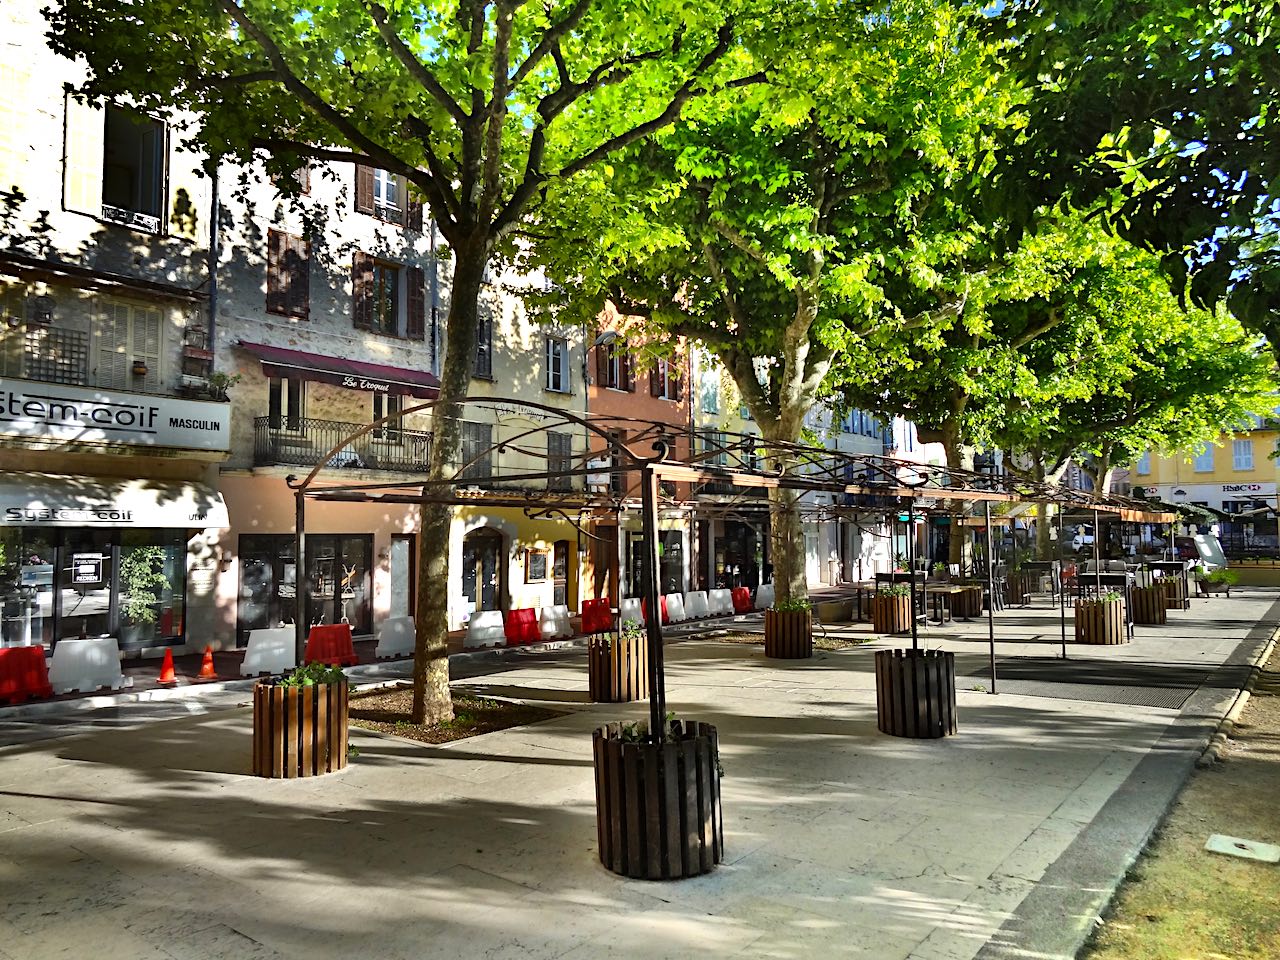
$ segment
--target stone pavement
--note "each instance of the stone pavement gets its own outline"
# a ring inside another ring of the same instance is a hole
[[[871,650],[898,641],[818,654],[809,662],[767,662],[759,647],[691,638],[668,648],[668,709],[718,724],[721,740],[727,863],[709,876],[670,885],[624,880],[604,871],[596,858],[590,730],[605,718],[645,716],[646,705],[585,705],[585,668],[578,649],[490,661],[504,672],[473,669],[460,688],[561,704],[569,713],[553,721],[437,747],[355,731],[360,754],[342,774],[299,782],[249,778],[250,720],[244,691],[5,724],[0,768],[0,958],[404,957],[770,957],[969,958],[1070,956],[1178,789],[1244,674],[1275,630],[1280,592],[1254,589],[1228,599],[1198,600],[1165,628],[1139,628],[1135,643],[1108,649],[1068,645],[1069,661],[1057,661],[1057,610],[1044,606],[998,614],[999,665],[1009,679],[995,696],[985,693],[985,622],[931,628],[927,641],[958,652],[960,734],[940,742],[901,741],[877,733]]]

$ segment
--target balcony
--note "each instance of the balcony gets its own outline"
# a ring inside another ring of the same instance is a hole
[[[313,466],[320,464],[333,448],[366,424],[307,418],[282,417],[275,421],[270,417],[259,417],[254,419],[255,433],[254,463],[258,466],[284,465]],[[432,436],[430,432],[384,428],[362,435],[328,461],[329,468],[379,470],[424,474],[427,470]]]

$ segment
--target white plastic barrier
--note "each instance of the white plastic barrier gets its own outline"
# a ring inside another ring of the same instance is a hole
[[[679,593],[666,594],[667,612],[670,623],[675,623],[683,621],[688,618],[684,607],[683,599],[683,595]]]
[[[570,621],[570,614],[567,605],[554,605],[541,608],[539,619],[539,627],[540,637],[544,640],[559,638],[566,638],[572,636],[572,627]]]
[[[684,595],[684,607],[687,618],[692,619],[704,618],[710,615],[708,596],[705,591],[693,591]]]
[[[734,611],[731,589],[715,589],[708,592],[711,616],[733,615]]]
[[[767,609],[773,605],[775,598],[775,589],[773,583],[763,584],[757,589],[754,606],[756,610],[763,610]]]
[[[241,665],[240,672],[242,676],[255,676],[260,673],[277,674],[291,671],[295,666],[296,637],[294,626],[256,629],[250,631],[244,659]]]
[[[502,611],[481,611],[472,614],[463,643],[464,648],[475,648],[491,646],[502,646],[506,644],[506,636]]]
[[[626,621],[631,620],[643,626],[645,623],[641,599],[637,598],[625,598],[621,600],[619,618],[621,623],[625,625]]]
[[[402,616],[388,618],[379,625],[377,633],[378,640],[375,652],[375,659],[384,659],[401,657],[415,653],[416,642],[416,626],[413,617]]]
[[[62,639],[54,647],[52,660],[48,672],[50,681],[55,693],[77,692],[92,692],[103,686],[115,690],[132,687],[133,679],[124,676],[120,667],[120,654],[118,642],[115,638]]]

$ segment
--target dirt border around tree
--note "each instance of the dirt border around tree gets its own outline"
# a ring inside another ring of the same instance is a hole
[[[438,745],[541,722],[563,716],[569,711],[551,709],[501,697],[479,696],[458,693],[453,696],[454,720],[445,723],[427,724],[413,724],[409,719],[413,696],[412,686],[400,682],[390,686],[368,689],[351,695],[349,709],[350,725],[362,731],[394,736],[432,745]]]

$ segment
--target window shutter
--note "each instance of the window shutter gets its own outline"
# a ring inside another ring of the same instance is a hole
[[[635,392],[636,388],[632,359],[629,353],[623,352],[620,358],[620,367],[623,377],[623,384],[625,389],[630,392]]]
[[[658,397],[662,396],[662,386],[663,373],[661,364],[657,364],[649,370],[649,387],[651,396]]]
[[[96,386],[103,388],[128,389],[131,363],[129,355],[129,310],[127,305],[109,301],[100,301],[100,323],[95,340],[97,349]]]
[[[102,184],[104,164],[105,116],[102,109],[78,102],[68,94],[66,98],[65,121],[64,209],[99,217],[102,212]]]
[[[355,212],[374,214],[374,168],[363,165],[357,165],[355,171]]]
[[[668,366],[668,372],[671,379],[671,386],[670,393],[671,399],[678,402],[682,400],[683,390],[683,372],[681,368],[677,363],[674,362]]]
[[[362,252],[355,252],[353,260],[353,325],[356,329],[373,330],[373,286],[374,258]]]
[[[410,197],[407,203],[407,229],[420,233],[423,232],[424,226],[423,203],[419,200]]]
[[[161,374],[161,347],[163,315],[158,308],[133,308],[132,352],[129,358],[131,371],[133,361],[142,360],[147,364],[148,371],[142,379],[141,387],[148,391],[155,391],[160,389],[162,383]],[[140,378],[131,375],[132,383],[137,384]]]
[[[424,270],[418,266],[409,266],[408,272],[406,336],[411,339],[421,341],[425,340],[426,328],[426,295]]]
[[[282,262],[287,239],[283,233],[269,228],[268,235],[266,308],[269,313],[278,314],[286,312],[285,292],[284,285],[286,277]]]
[[[288,283],[288,296],[287,311],[291,316],[301,319],[309,319],[309,281],[310,277],[309,260],[309,241],[299,237],[288,237],[288,251],[285,264],[285,273]]]
[[[598,387],[605,387],[610,386],[609,381],[609,350],[607,345],[601,344],[595,348],[597,352],[597,360],[596,383]]]

